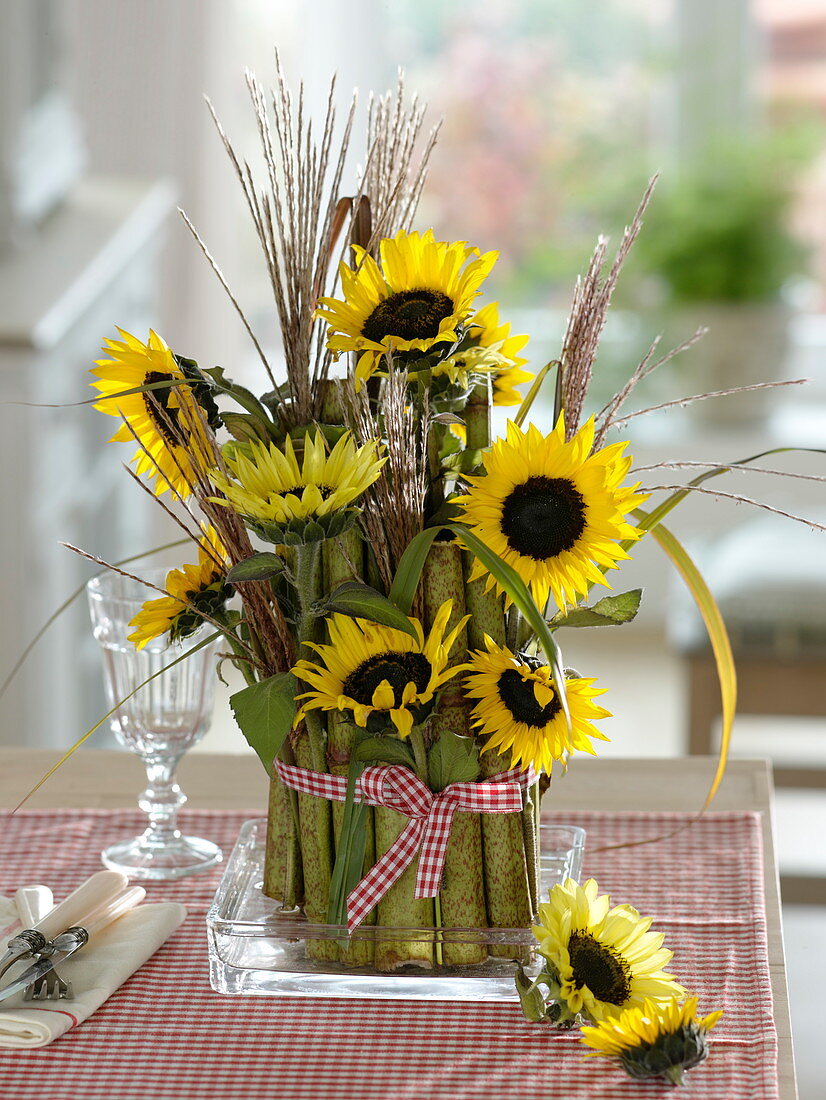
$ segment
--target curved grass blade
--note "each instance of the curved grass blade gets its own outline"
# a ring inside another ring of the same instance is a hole
[[[144,687],[159,676],[183,661],[221,636],[222,632],[216,631],[193,647],[147,678],[132,691],[120,700],[93,726],[76,741],[57,762],[37,783],[11,811],[12,815],[23,806],[74,753],[90,736],[94,733],[125,703]]]
[[[26,646],[17,661],[0,686],[0,698],[1,698],[27,659],[31,652],[50,627],[71,605],[85,590],[87,582],[84,582],[68,597],[48,619]],[[187,544],[190,540],[186,539],[180,539],[126,558],[114,563],[115,566],[120,567],[156,553],[179,546]]]
[[[519,428],[523,424],[535,400],[538,395],[548,373],[555,367],[559,368],[560,364],[558,360],[553,360],[544,365],[535,377],[531,386],[528,392],[525,396],[514,418],[514,422]]]
[[[659,543],[681,575],[693,597],[705,624],[714,655],[719,679],[722,705],[722,729],[719,754],[716,772],[702,810],[707,809],[715,795],[725,772],[737,700],[737,677],[730,642],[723,618],[714,598],[699,570],[682,545],[671,532],[660,523],[650,534]]]
[[[778,454],[795,452],[804,453],[826,454],[826,449],[795,447],[778,447],[726,464],[721,464],[713,469],[704,472],[688,482],[688,486],[697,486],[738,466],[745,466],[762,458]],[[634,513],[644,517],[638,521],[638,525],[642,530],[650,531],[667,515],[690,494],[689,488],[675,492],[649,513]]]
[[[533,630],[551,666],[560,702],[570,730],[571,720],[565,685],[564,667],[561,653],[547,622],[520,576],[466,526],[452,523],[445,525],[477,558],[501,585]]]
[[[442,527],[430,527],[422,531],[413,538],[405,550],[399,563],[388,598],[402,611],[407,615],[410,613],[425,561],[431,545]]]

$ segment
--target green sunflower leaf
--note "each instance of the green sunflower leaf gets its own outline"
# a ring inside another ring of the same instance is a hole
[[[391,737],[381,737],[369,736],[360,740],[353,751],[351,759],[358,762],[373,763],[399,764],[415,768],[415,760],[412,752],[406,743]]]
[[[271,771],[273,759],[280,750],[292,726],[295,710],[296,679],[291,673],[285,672],[250,685],[230,697],[230,704],[236,721],[246,740],[256,752],[269,775]]]
[[[554,628],[565,627],[583,627],[609,625],[619,625],[632,621],[636,616],[640,606],[643,590],[639,588],[618,595],[605,597],[590,607],[577,607],[566,613],[559,612],[552,620],[550,625]]]
[[[401,631],[415,638],[415,630],[408,617],[394,602],[370,586],[357,581],[349,581],[339,586],[327,597],[316,606],[323,613],[338,612],[355,617],[363,618]]]
[[[223,423],[234,439],[243,442],[269,442],[270,435],[264,423],[258,418],[248,413],[224,412],[222,416]]]
[[[471,530],[462,524],[452,523],[445,525],[476,557],[506,592],[535,634],[552,670],[555,686],[570,730],[571,726],[570,710],[565,687],[564,666],[560,649],[554,639],[552,631],[535,602],[528,588],[517,572],[505,562]]]
[[[226,580],[233,584],[254,581],[267,580],[282,573],[285,568],[285,562],[278,555],[271,552],[258,552],[238,563],[229,570]]]
[[[520,963],[515,976],[515,982],[523,1013],[526,1019],[532,1022],[540,1022],[546,1018],[547,1008],[544,995],[539,987],[528,977]]]
[[[407,614],[410,612],[422,572],[431,544],[439,533],[440,527],[431,527],[422,531],[411,540],[400,560],[388,598],[401,610]]]
[[[479,776],[480,768],[477,748],[475,742],[470,738],[460,736],[446,729],[428,752],[428,775],[430,787],[437,792],[443,790],[453,782],[474,782]]]

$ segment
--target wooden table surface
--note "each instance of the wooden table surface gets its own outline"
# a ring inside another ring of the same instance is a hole
[[[703,803],[716,763],[706,756],[675,759],[579,759],[564,780],[555,782],[548,796],[555,811],[569,809],[694,811]],[[767,761],[731,761],[713,805],[713,809],[762,812],[769,956],[779,1048],[780,1100],[797,1100],[782,933],[779,888],[773,825],[773,785]],[[127,752],[79,751],[27,803],[28,808],[71,807],[102,808],[133,807],[144,782],[141,761]],[[183,759],[178,778],[192,808],[247,809],[258,806],[265,812],[267,781],[257,757],[192,753]],[[0,749],[0,807],[12,808],[58,758],[53,751],[12,748]]]

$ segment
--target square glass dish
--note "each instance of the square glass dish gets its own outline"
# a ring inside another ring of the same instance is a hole
[[[309,922],[302,914],[282,913],[280,902],[262,894],[266,819],[255,819],[244,823],[207,917],[211,985],[215,991],[226,994],[274,995],[492,1001],[515,1001],[514,973],[517,959],[530,968],[536,943],[530,929],[450,928],[432,929],[396,928],[361,925],[349,940],[349,962],[340,961],[346,928]],[[585,836],[584,830],[570,825],[540,825],[541,897],[555,884],[580,874]],[[388,972],[369,964],[391,944],[413,956],[431,955],[437,964],[452,952],[476,958],[477,962],[459,966],[427,964],[406,965]]]

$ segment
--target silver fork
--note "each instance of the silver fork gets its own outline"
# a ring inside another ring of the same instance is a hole
[[[24,1001],[55,999],[74,1000],[72,982],[66,983],[59,975],[56,970],[52,969],[28,986],[24,993]]]

